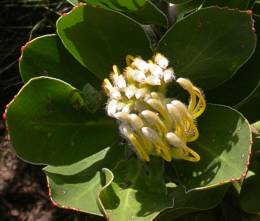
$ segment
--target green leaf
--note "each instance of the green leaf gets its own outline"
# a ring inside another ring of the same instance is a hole
[[[83,88],[82,92],[83,94],[84,99],[86,104],[86,107],[89,112],[94,113],[101,108],[102,105],[103,107],[105,96],[104,98],[104,93],[101,91],[96,90],[91,84],[87,83]]]
[[[143,221],[149,221],[156,217],[160,211],[173,206],[173,202],[171,198],[167,196],[167,192],[163,177],[164,168],[162,160],[158,158],[154,159],[148,164],[142,162],[138,159],[133,159],[119,163],[117,167],[113,170],[114,178],[108,170],[105,170],[107,179],[105,187],[102,190],[100,194],[100,199],[102,203],[101,207],[105,208],[104,212],[109,220],[114,221],[124,221],[128,220]]]
[[[259,214],[260,212],[260,191],[259,187],[260,179],[260,121],[257,121],[259,122],[255,122],[252,126],[252,129],[254,133],[251,160],[249,170],[246,179],[243,183],[242,188],[240,195],[240,199],[239,199],[241,207],[245,212]]]
[[[32,163],[37,163],[55,165],[66,165],[75,162],[88,156],[106,147],[118,139],[117,125],[112,121],[103,115],[103,113],[91,114],[85,108],[84,100],[81,96],[80,92],[70,85],[60,80],[47,77],[38,77],[30,80],[21,90],[13,101],[8,105],[7,114],[7,120],[11,142],[17,154],[23,159]],[[102,134],[102,139],[99,139],[100,134]]]
[[[130,17],[143,24],[156,24],[165,27],[167,27],[168,23],[166,15],[151,1],[149,0],[137,0],[139,1],[133,0],[122,1],[120,0],[85,0],[86,3],[100,6],[101,7],[114,10],[122,13],[125,14]]]
[[[151,55],[150,45],[144,31],[140,25],[132,20],[121,14],[114,11],[103,9],[101,8],[81,5],[67,15],[60,18],[57,23],[57,31],[65,46],[78,61],[96,75],[98,78],[103,79],[108,76],[112,69],[112,65],[116,64],[123,68],[126,55],[130,54],[143,56],[145,58],[149,58]]]
[[[169,2],[175,4],[181,4],[186,3],[191,1],[193,0],[166,0]]]
[[[158,158],[153,158],[151,162],[147,164],[135,158],[124,160],[124,148],[121,146],[112,146],[114,147],[105,149],[93,155],[71,165],[65,166],[50,166],[43,168],[48,178],[52,201],[59,206],[97,215],[105,214],[111,221],[130,220],[150,220],[158,215],[161,210],[175,206],[172,210],[167,211],[159,220],[163,220],[162,217],[169,217],[171,213],[175,217],[197,210],[202,210],[215,206],[222,198],[227,189],[226,185],[221,187],[202,191],[193,191],[188,193],[181,187],[176,186],[175,184],[165,185],[163,176],[164,170],[163,161]],[[101,173],[101,169],[104,173],[105,177]],[[203,201],[199,200],[203,196]]]
[[[205,190],[198,190],[187,192],[186,192],[184,188],[180,186],[178,187],[172,188],[171,195],[173,196],[174,202],[174,207],[171,209],[169,209],[162,213],[156,220],[157,221],[161,221],[172,220],[189,213],[197,211],[206,210],[213,208],[219,204],[223,198],[229,186],[230,185],[225,185],[218,187]]]
[[[247,62],[232,78],[223,84],[218,87],[205,92],[208,102],[224,104],[230,106],[239,105],[240,102],[245,102],[250,99],[253,93],[252,93],[260,84],[260,71],[259,67],[260,47],[260,17],[254,17],[254,25],[256,26],[257,42],[258,42],[256,47],[255,52],[251,58]]]
[[[243,187],[241,192],[240,203],[243,210],[248,213],[256,213],[256,214],[260,212],[260,191],[259,187],[260,179],[260,167],[259,165],[256,174],[253,176],[252,176],[244,181]]]
[[[213,210],[207,210],[209,211],[198,212],[186,215],[176,219],[173,220],[176,221],[220,221],[220,218],[221,214],[218,214],[218,216],[216,216],[216,212]],[[221,221],[223,221],[222,218]],[[227,220],[230,221],[232,220]],[[171,219],[170,221],[172,221]]]
[[[176,23],[173,27],[169,29],[159,43],[157,50],[169,58],[171,64],[175,70],[177,76],[189,78],[201,87],[205,89],[215,87],[231,77],[249,58],[253,53],[256,43],[256,35],[252,30],[253,20],[247,13],[236,10],[229,10],[225,8],[213,7],[199,10]]]
[[[215,5],[217,5],[223,7],[227,7],[231,8],[244,10],[250,8],[251,8],[252,4],[253,1],[251,0],[205,0],[203,4],[204,7]]]
[[[79,63],[64,47],[58,36],[54,34],[39,37],[27,43],[23,48],[19,66],[20,68],[20,73],[23,80],[25,82],[29,81],[31,78],[41,76],[48,76],[60,79],[65,81],[80,89],[88,82],[94,85],[98,85],[99,83],[98,79]]]
[[[254,175],[251,176],[244,181],[240,195],[240,204],[243,210],[248,213],[252,213],[259,214],[260,212],[260,190],[259,186],[260,182],[260,160],[258,156],[258,159],[252,162],[249,170],[254,172]]]
[[[256,1],[253,9],[253,13],[257,16],[259,17],[260,15],[260,1]]]
[[[205,0],[190,0],[192,1],[188,1],[182,4],[178,4],[174,6],[175,8],[176,13],[177,17],[177,20],[180,20],[181,19],[186,15],[195,11],[199,9],[204,1]]]
[[[176,172],[177,177],[184,186],[188,189],[203,189],[242,179],[246,174],[251,148],[251,135],[250,126],[245,118],[238,112],[230,107],[219,105],[208,104],[205,113],[199,118],[198,123],[200,135],[199,139],[195,142],[188,144],[188,146],[197,152],[201,157],[200,162],[196,163],[181,161],[173,161],[172,164]]]
[[[260,121],[258,121],[256,122],[251,125],[253,133],[258,137],[260,134]]]
[[[46,173],[48,180],[51,196],[52,201],[60,206],[88,213],[97,215],[102,216],[102,213],[101,213],[97,203],[97,195],[102,186],[103,181],[101,171],[103,167],[113,168],[119,160],[123,159],[124,155],[124,148],[121,146],[114,146],[111,148],[107,148],[100,151],[73,164],[66,166],[60,166],[56,167],[52,166],[48,166],[44,168],[44,172]]]
[[[259,111],[260,103],[260,82],[258,82],[258,86],[250,97],[250,99],[247,99],[243,102],[239,103],[238,107],[237,105],[236,108],[242,113],[243,113],[246,118],[252,123],[260,119]]]

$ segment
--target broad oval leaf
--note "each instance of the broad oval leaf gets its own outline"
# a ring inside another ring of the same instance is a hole
[[[252,151],[252,156],[248,173],[246,179],[244,180],[240,194],[240,198],[239,199],[241,207],[245,212],[259,214],[260,212],[260,190],[259,186],[260,180],[260,154],[259,156],[260,150],[260,120],[252,125],[251,125],[254,133],[254,137]]]
[[[240,204],[243,210],[248,213],[252,213],[259,214],[260,212],[260,190],[259,186],[260,180],[260,166],[259,155],[258,158],[251,163],[250,168],[250,172],[253,172],[252,176],[248,177],[243,183],[242,188],[240,195]],[[260,145],[257,149],[259,150]]]
[[[227,7],[237,9],[245,10],[252,7],[254,3],[254,0],[253,1],[251,0],[205,0],[203,4],[204,7],[215,5],[217,5],[223,7]]]
[[[181,4],[186,3],[191,1],[193,0],[166,0],[169,2],[175,4]]]
[[[162,159],[157,158],[153,158],[151,162],[147,164],[137,159],[124,160],[124,149],[120,146],[112,146],[114,147],[105,149],[93,155],[71,165],[65,166],[50,166],[43,168],[48,177],[49,185],[52,201],[59,206],[97,215],[103,214],[108,219],[112,221],[131,220],[150,220],[158,215],[161,210],[173,207],[173,209],[168,211],[159,220],[170,215],[175,218],[181,215],[195,211],[213,207],[221,200],[228,186],[202,191],[193,191],[187,194],[182,187],[165,185],[163,176],[164,170]],[[199,196],[204,196],[204,201],[198,205]],[[101,170],[105,173],[105,181],[102,175]]]
[[[201,7],[204,0],[190,0],[192,1],[187,1],[182,4],[178,4],[174,5],[176,13],[177,19],[177,21],[181,19],[183,19],[184,16],[197,10]]]
[[[41,76],[48,76],[60,79],[65,81],[80,89],[88,82],[94,85],[98,85],[99,82],[97,78],[78,62],[65,48],[57,35],[53,34],[39,37],[27,43],[23,48],[22,53],[19,64],[20,72],[22,78],[24,82],[28,82],[31,78]]]
[[[173,161],[172,165],[175,169],[177,177],[184,186],[188,189],[204,189],[237,180],[239,180],[245,176],[248,168],[252,142],[250,126],[245,118],[238,112],[230,107],[219,105],[208,104],[206,111],[200,118],[198,122],[200,137],[196,142],[187,144],[201,156],[201,160],[197,163],[193,163],[184,161]]]
[[[198,190],[187,192],[186,192],[185,188],[181,187],[181,186],[170,188],[167,189],[172,189],[171,194],[174,200],[174,204],[173,208],[167,210],[157,217],[156,221],[161,221],[172,220],[184,215],[184,214],[188,214],[197,211],[201,211],[208,210],[215,207],[220,203],[224,196],[229,186],[230,185],[224,185],[217,187],[204,190]]]
[[[253,23],[252,17],[245,12],[216,7],[211,7],[199,10],[176,23],[173,27],[169,29],[159,43],[157,50],[169,58],[172,65],[175,70],[177,76],[190,78],[194,82],[204,89],[213,88],[227,80],[246,62],[253,53],[256,43],[256,35],[252,29]]]
[[[21,90],[13,101],[8,105],[7,112],[7,122],[12,145],[18,155],[25,160],[32,163],[56,165],[65,165],[70,164],[86,157],[106,147],[118,139],[117,125],[101,113],[94,114],[90,114],[84,106],[84,100],[76,89],[70,85],[60,80],[47,77],[38,77],[30,80]],[[98,138],[102,133],[102,139]]]
[[[160,26],[167,27],[168,24],[167,17],[151,0],[137,0],[139,1],[133,0],[122,1],[120,0],[85,0],[86,3],[100,6],[104,8],[107,8],[115,10],[127,15],[128,16],[141,23],[142,24],[156,24]]]
[[[232,106],[238,105],[242,102],[244,103],[252,97],[254,91],[260,84],[260,71],[259,67],[260,47],[260,17],[254,16],[254,23],[256,27],[257,40],[257,44],[254,55],[248,60],[246,64],[242,66],[234,76],[223,84],[218,87],[208,91],[206,91],[206,97],[209,102],[222,104]]]
[[[65,46],[78,61],[92,72],[99,78],[102,79],[108,76],[111,71],[114,64],[124,67],[125,56],[129,54],[142,56],[148,59],[151,55],[150,45],[143,29],[139,24],[123,15],[114,11],[90,6],[81,5],[67,15],[60,18],[57,22],[57,31]]]
[[[259,116],[260,110],[260,82],[258,82],[258,86],[254,91],[250,97],[250,98],[240,103],[236,107],[240,112],[244,114],[244,116],[248,119],[250,123],[252,123],[260,119],[260,114]]]
[[[49,186],[49,189],[52,201],[57,205],[64,208],[68,208],[96,215],[102,216],[102,213],[99,208],[97,202],[98,191],[102,188],[103,180],[103,175],[101,171],[104,167],[112,169],[118,161],[124,159],[124,148],[121,146],[114,146],[102,150],[80,161],[70,165],[66,166],[48,166],[44,168],[44,172],[46,173]]]
[[[149,221],[156,217],[161,211],[174,205],[173,201],[169,195],[167,195],[167,190],[164,181],[163,175],[164,169],[163,162],[160,158],[153,159],[148,165],[138,159],[133,158],[129,160],[120,162],[115,169],[111,171],[105,170],[107,181],[106,179],[106,184],[99,195],[101,204],[100,207],[104,209],[104,213],[107,219],[114,221],[124,221],[128,220],[141,221]]]
[[[260,1],[256,1],[254,7],[253,6],[253,11],[256,16],[260,17]]]

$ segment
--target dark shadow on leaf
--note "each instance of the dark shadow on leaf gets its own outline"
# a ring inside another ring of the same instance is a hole
[[[60,20],[58,23],[59,34],[70,51],[77,59],[80,63],[86,67],[100,79],[103,80],[106,76],[107,78],[112,70],[112,65],[117,64],[120,68],[124,68],[126,55],[130,54],[134,56],[138,55],[146,58],[150,58],[151,52],[149,42],[141,26],[135,22],[118,13],[98,7],[93,7],[89,5],[87,7],[81,5],[82,9],[78,8],[77,11],[73,12]]]
[[[239,179],[242,175],[246,168],[246,163],[250,146],[250,131],[247,122],[235,111],[226,107],[217,105],[208,105],[206,112],[199,119],[198,123],[200,134],[199,140],[193,143],[188,143],[188,146],[200,154],[201,159],[198,163],[194,163],[185,161],[174,161],[171,163],[172,169],[175,173],[181,184],[185,186],[187,190],[195,188],[201,188],[220,184],[231,181],[231,179]]]

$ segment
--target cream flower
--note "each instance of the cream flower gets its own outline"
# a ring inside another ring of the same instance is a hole
[[[122,74],[116,65],[113,66],[113,73],[111,73],[110,79],[105,79],[103,83],[103,87],[108,97],[106,109],[108,115],[118,120],[120,133],[129,142],[133,149],[140,158],[145,161],[149,161],[151,155],[158,155],[168,162],[174,159],[181,159],[194,162],[200,161],[200,157],[197,153],[187,146],[187,142],[195,141],[198,137],[199,133],[194,120],[200,116],[205,110],[206,104],[204,97],[200,89],[193,85],[190,80],[183,78],[176,79],[176,82],[185,90],[190,94],[190,100],[188,106],[178,100],[165,97],[165,91],[167,84],[175,80],[173,69],[168,67],[169,63],[168,59],[158,52],[151,60],[146,61],[139,57],[127,56],[126,60],[127,66]]]

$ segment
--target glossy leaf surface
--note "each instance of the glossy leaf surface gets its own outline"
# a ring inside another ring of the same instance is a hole
[[[253,92],[260,84],[260,75],[259,62],[258,62],[260,54],[260,17],[254,16],[254,24],[257,36],[257,45],[254,53],[252,57],[246,62],[231,79],[227,81],[223,84],[218,87],[208,91],[206,91],[206,97],[209,102],[223,104],[231,106],[238,105],[242,102],[243,103],[250,99],[253,94]]]
[[[186,192],[184,188],[180,186],[178,187],[169,188],[168,190],[171,191],[171,196],[172,196],[174,200],[174,204],[173,208],[167,210],[160,215],[156,220],[157,221],[161,221],[172,220],[182,216],[185,214],[187,214],[198,211],[211,209],[212,208],[219,204],[223,198],[225,193],[229,186],[230,185],[224,185],[219,187],[206,190],[199,190],[188,192]]]
[[[80,211],[97,215],[102,216],[100,209],[98,206],[97,201],[98,193],[102,187],[103,181],[103,175],[101,170],[105,167],[109,168],[113,168],[118,161],[124,157],[124,148],[121,146],[114,146],[111,148],[107,148],[100,151],[73,164],[66,166],[48,166],[44,168],[44,170],[47,176],[52,200],[59,205],[67,208],[71,208],[75,210],[80,210]]]
[[[106,185],[100,193],[100,199],[104,208],[104,212],[109,220],[126,221],[124,220],[147,221],[151,220],[155,217],[163,210],[173,206],[173,201],[167,194],[167,190],[164,182],[163,173],[163,160],[156,158],[148,164],[146,164],[137,159],[132,159],[119,163],[117,167],[113,171],[113,176],[106,174],[107,178]],[[106,171],[106,173],[110,173],[112,172]]]
[[[256,36],[252,29],[253,22],[251,16],[246,13],[235,10],[229,10],[225,8],[213,7],[199,10],[176,23],[173,27],[169,29],[159,43],[157,50],[162,53],[170,59],[171,64],[175,70],[177,76],[190,78],[193,82],[205,89],[215,87],[231,77],[248,59],[252,54],[255,48],[256,42]]]
[[[86,3],[89,4],[97,5],[104,8],[112,9],[116,11],[118,11],[126,15],[143,24],[156,24],[165,27],[167,27],[167,18],[165,14],[150,0],[137,0],[139,1],[133,0],[122,1],[120,0],[85,0]]]
[[[22,78],[25,83],[34,77],[47,76],[57,78],[65,81],[80,89],[88,82],[94,85],[100,84],[97,78],[79,63],[65,48],[57,35],[53,34],[39,37],[27,43],[23,48],[19,66],[20,68],[20,73]]]
[[[249,125],[246,119],[240,113],[235,110],[225,106],[208,104],[206,111],[200,118],[198,122],[200,136],[198,140],[187,145],[195,150],[201,157],[201,159],[198,163],[194,163],[182,161],[173,161],[172,165],[175,169],[177,177],[187,189],[203,189],[219,185],[239,179],[246,175],[249,157],[251,150],[251,133]]]
[[[65,46],[71,53],[82,65],[86,67],[98,77],[102,80],[109,75],[112,70],[112,65],[116,64],[122,67],[125,67],[125,57],[129,54],[142,56],[146,58],[151,56],[150,44],[142,28],[139,24],[123,15],[114,11],[104,9],[95,7],[81,5],[67,15],[60,18],[57,23],[57,31]]]
[[[116,124],[101,113],[94,114],[90,114],[84,106],[84,101],[79,92],[72,86],[60,80],[47,77],[39,77],[31,80],[25,85],[14,100],[9,104],[7,112],[7,120],[12,144],[17,154],[23,159],[32,163],[37,163],[55,165],[64,165],[72,163],[82,159],[108,146],[117,140],[118,133]],[[102,133],[102,139],[97,138]]]

